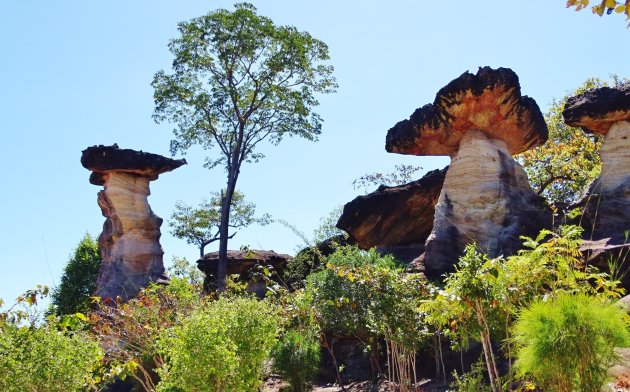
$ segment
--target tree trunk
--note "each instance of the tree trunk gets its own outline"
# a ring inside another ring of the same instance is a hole
[[[227,187],[222,201],[221,218],[219,229],[219,256],[217,274],[218,292],[223,292],[226,288],[227,266],[227,262],[229,219],[232,199],[234,193],[239,170],[239,166],[229,167]]]

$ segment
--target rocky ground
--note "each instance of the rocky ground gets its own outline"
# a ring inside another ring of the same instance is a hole
[[[346,392],[382,392],[397,391],[398,388],[396,384],[385,381],[374,383],[369,381],[349,383],[343,386]],[[277,376],[273,375],[267,379],[261,392],[280,392],[286,389],[288,384]],[[418,382],[417,388],[415,392],[445,392],[447,389],[445,385],[429,380],[423,380]],[[313,387],[312,392],[339,392],[343,390],[337,384],[327,384],[319,383]]]

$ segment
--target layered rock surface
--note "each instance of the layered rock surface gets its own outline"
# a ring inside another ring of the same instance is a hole
[[[262,273],[259,269],[268,268],[275,272],[274,276],[280,274],[291,258],[291,256],[267,250],[250,250],[246,251],[236,250],[229,250],[227,256],[227,275],[231,275],[238,274],[240,282],[247,282],[247,290],[261,297],[267,292],[267,286],[262,276],[258,276]],[[204,285],[208,291],[216,281],[219,258],[219,252],[211,252],[206,254],[203,258],[197,261],[197,266],[205,275]]]
[[[513,254],[522,245],[519,236],[536,234],[540,229],[551,226],[551,213],[542,199],[534,194],[520,165],[512,159],[512,154],[520,153],[545,142],[547,138],[547,128],[541,112],[533,99],[521,95],[518,78],[514,72],[506,68],[492,69],[484,66],[474,75],[466,72],[439,91],[434,102],[416,110],[408,120],[401,121],[388,131],[385,148],[389,152],[417,155],[449,155],[452,159],[435,211],[435,218],[432,231],[425,244],[425,253],[414,264],[422,264],[426,274],[431,277],[438,277],[452,269],[467,244],[475,242],[484,251],[493,256]]]
[[[451,269],[467,244],[475,242],[479,249],[492,257],[514,254],[522,245],[521,235],[535,236],[543,227],[548,227],[551,222],[551,215],[542,198],[534,194],[523,169],[511,156],[504,140],[491,139],[479,131],[470,131],[462,138],[459,151],[452,160],[444,182],[444,186],[435,209],[435,220],[432,232],[426,242],[424,260],[424,269],[427,276],[438,277]]]
[[[92,171],[90,182],[95,185],[103,185],[104,189],[98,193],[98,204],[106,220],[99,238],[99,247],[102,263],[97,280],[95,296],[115,298],[119,296],[124,300],[130,299],[151,282],[159,282],[166,279],[163,261],[163,251],[159,242],[162,219],[153,213],[148,202],[150,181],[157,179],[160,174],[174,169],[186,163],[185,160],[173,160],[159,155],[119,148],[115,146],[93,146],[84,150],[81,160],[82,165]]]
[[[362,249],[377,247],[379,252],[392,254],[403,262],[409,262],[419,256],[424,250],[424,243],[431,232],[433,225],[435,207],[442,188],[447,168],[440,170],[435,170],[428,173],[422,178],[404,185],[391,187],[381,186],[375,191],[367,195],[359,196],[344,206],[343,212],[337,224],[338,228],[347,232],[352,240]]]
[[[606,87],[592,90],[569,99],[563,112],[565,122],[569,125],[582,127],[584,131],[604,135],[600,155],[602,163],[600,176],[590,184],[582,199],[577,204],[583,211],[582,224],[585,230],[586,239],[599,240],[607,238],[609,244],[621,244],[630,240],[626,233],[630,228],[630,84],[616,88]]]

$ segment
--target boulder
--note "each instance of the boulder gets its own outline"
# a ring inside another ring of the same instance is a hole
[[[474,243],[491,257],[514,254],[522,244],[521,235],[535,235],[543,228],[552,226],[552,214],[543,199],[533,192],[523,169],[511,156],[545,143],[548,133],[543,116],[534,100],[521,94],[517,75],[511,69],[483,67],[475,75],[466,72],[439,91],[434,102],[416,110],[408,120],[401,121],[388,131],[385,148],[389,152],[416,155],[449,155],[452,159],[436,206],[433,228],[425,244],[425,254],[413,263],[416,269],[424,269],[426,276],[436,278],[453,269],[467,244]]]
[[[424,249],[424,243],[431,232],[433,225],[435,205],[440,194],[447,168],[443,169],[431,171],[422,178],[404,185],[391,187],[381,186],[375,191],[363,196],[359,196],[344,206],[343,212],[337,224],[338,228],[347,232],[352,240],[362,249],[369,249],[376,246],[380,253],[391,253],[400,260],[407,263],[421,254]]]
[[[582,198],[575,206],[583,209],[582,224],[585,230],[585,238],[592,240],[609,239],[608,244],[622,244],[627,241],[630,226],[630,84],[615,88],[605,87],[591,90],[568,99],[563,112],[564,121],[569,125],[582,127],[585,132],[598,134],[604,136],[600,153],[602,164],[600,176],[591,183]]]
[[[81,164],[91,172],[90,182],[95,185],[102,185],[104,189],[98,192],[98,204],[106,220],[98,240],[102,263],[97,280],[95,295],[105,298],[115,298],[119,296],[124,300],[132,298],[144,287],[153,282],[160,282],[166,279],[163,261],[163,251],[159,242],[162,219],[155,215],[151,209],[147,199],[150,194],[149,183],[161,174],[175,169],[186,163],[185,160],[174,160],[159,155],[127,149],[120,149],[117,145],[109,146],[91,146],[82,152]]]
[[[239,275],[239,282],[247,282],[247,291],[254,293],[259,297],[263,297],[267,291],[267,285],[262,275],[266,267],[269,272],[271,279],[277,279],[291,258],[291,256],[267,250],[229,250],[227,256],[227,275]],[[197,261],[197,266],[205,275],[204,286],[207,290],[211,290],[216,284],[216,280],[219,258],[219,252],[211,252],[204,255],[204,257]]]

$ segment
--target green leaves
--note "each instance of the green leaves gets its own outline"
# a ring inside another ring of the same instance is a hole
[[[198,246],[202,257],[205,246],[219,239],[219,227],[221,219],[221,210],[223,201],[222,192],[213,192],[209,201],[205,200],[196,208],[179,201],[175,204],[175,209],[168,223],[171,228],[171,232],[176,238],[184,239],[190,244]],[[266,213],[259,217],[255,216],[255,203],[245,202],[245,195],[235,190],[232,200],[229,224],[230,228],[237,229],[245,227],[254,223],[265,225],[271,223],[271,217]]]
[[[70,315],[78,312],[87,313],[90,307],[90,297],[94,291],[97,278],[101,263],[101,260],[97,242],[87,233],[79,243],[67,263],[59,286],[53,291],[52,298],[52,302],[55,313],[59,315]]]
[[[159,371],[162,380],[158,386],[158,391],[166,391],[173,387],[193,391],[197,390],[221,392],[244,392],[257,390],[262,376],[264,362],[276,342],[278,319],[277,309],[269,303],[252,298],[238,297],[221,297],[216,301],[208,303],[196,310],[171,331],[162,335],[161,344],[163,351],[169,359],[168,365]]]
[[[601,160],[598,152],[601,146],[601,140],[594,135],[587,134],[579,128],[571,127],[565,124],[562,114],[566,101],[569,97],[587,90],[608,85],[605,81],[595,78],[588,78],[583,85],[559,100],[554,100],[549,110],[545,116],[549,131],[549,140],[542,146],[526,151],[518,157],[519,162],[523,165],[534,191],[546,198],[550,204],[563,208],[577,200],[588,184],[598,176],[601,169]],[[625,82],[613,75],[613,83],[617,84]]]
[[[332,76],[333,68],[323,62],[329,59],[327,46],[306,33],[289,26],[276,26],[270,19],[256,14],[256,7],[247,3],[239,3],[232,12],[222,9],[179,24],[180,37],[172,40],[168,46],[174,57],[172,75],[161,71],[157,72],[153,81],[155,104],[154,118],[157,122],[168,121],[178,125],[171,147],[173,153],[183,152],[196,143],[207,149],[218,147],[223,158],[211,162],[210,167],[219,164],[238,166],[250,156],[259,142],[267,138],[277,144],[285,134],[298,135],[314,141],[321,128],[321,119],[310,110],[318,104],[312,93],[330,93],[335,91],[336,83]]]
[[[606,370],[614,361],[615,356],[612,348],[618,346],[627,346],[630,342],[630,335],[623,310],[613,304],[595,297],[589,297],[583,294],[572,295],[560,293],[557,298],[546,301],[541,299],[522,311],[514,328],[514,341],[517,347],[517,358],[516,365],[521,375],[531,377],[545,390],[564,390],[599,391],[606,377]]]

